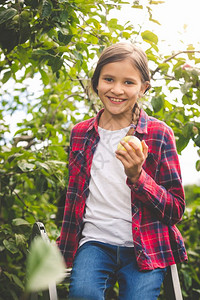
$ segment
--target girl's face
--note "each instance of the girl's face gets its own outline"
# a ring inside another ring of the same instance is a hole
[[[126,60],[106,64],[101,70],[100,74],[97,88],[99,97],[104,105],[104,111],[108,117],[115,116],[120,116],[118,117],[126,116],[127,120],[132,118],[132,110],[138,98],[142,96],[146,89],[149,83],[143,83],[141,79],[141,75],[139,70],[133,67],[129,59],[124,59]]]

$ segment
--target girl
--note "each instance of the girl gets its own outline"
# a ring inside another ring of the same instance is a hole
[[[58,244],[65,258],[67,267],[73,266],[70,287],[69,299],[92,299],[96,300],[105,299],[107,290],[118,280],[119,286],[119,299],[126,300],[150,300],[157,299],[167,266],[185,261],[187,257],[183,240],[175,224],[180,221],[185,207],[184,194],[181,178],[179,163],[172,130],[164,123],[146,114],[138,105],[138,101],[150,87],[150,79],[147,58],[144,52],[133,44],[123,43],[117,43],[104,50],[98,62],[92,78],[92,87],[102,101],[104,108],[93,118],[75,125],[71,133],[69,164],[69,181],[64,216],[60,238]],[[142,141],[142,150],[134,141],[124,142],[120,140],[126,135],[134,135]],[[120,141],[125,150],[116,150]]]

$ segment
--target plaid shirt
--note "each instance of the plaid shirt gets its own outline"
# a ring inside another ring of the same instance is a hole
[[[182,237],[175,224],[181,220],[185,207],[184,192],[181,180],[180,168],[172,129],[163,122],[148,116],[142,109],[135,134],[140,140],[144,140],[148,146],[149,151],[148,156],[143,166],[142,172],[137,183],[133,184],[127,178],[127,183],[131,190],[132,214],[132,231],[134,247],[139,270],[150,270],[156,268],[163,268],[167,266],[187,260],[187,256]],[[98,121],[103,109],[96,117],[82,122],[74,126],[71,135],[69,162],[69,180],[64,215],[60,237],[57,242],[60,249],[66,261],[67,267],[72,267],[74,256],[76,252],[81,235],[85,205],[89,192],[90,171],[94,152],[99,141],[98,126]]]

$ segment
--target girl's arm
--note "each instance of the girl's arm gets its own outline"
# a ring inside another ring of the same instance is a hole
[[[166,137],[156,150],[158,153],[159,161],[156,163],[152,160],[152,164],[156,164],[156,171],[154,173],[145,167],[145,161],[147,157],[148,148],[143,141],[143,153],[137,148],[133,149],[134,145],[123,144],[127,151],[117,151],[116,156],[123,163],[125,172],[127,176],[127,183],[134,194],[134,198],[140,201],[152,211],[154,212],[159,220],[168,225],[173,225],[180,221],[185,208],[184,192],[181,180],[180,167],[173,134],[170,129]],[[147,167],[151,169],[151,165]]]

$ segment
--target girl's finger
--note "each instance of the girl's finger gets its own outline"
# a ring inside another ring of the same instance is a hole
[[[145,157],[146,159],[148,155],[148,147],[144,140],[142,140],[142,143],[143,153]]]

